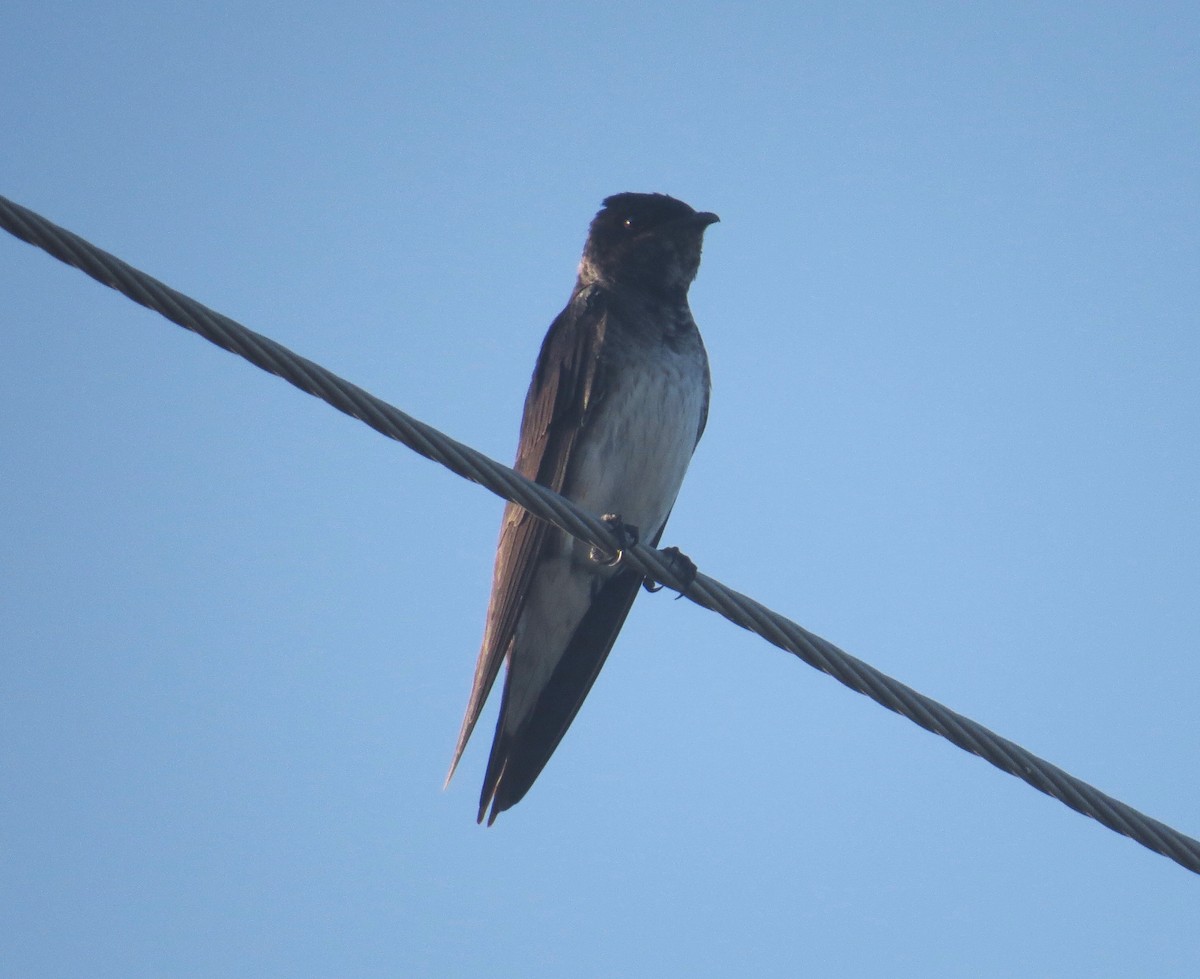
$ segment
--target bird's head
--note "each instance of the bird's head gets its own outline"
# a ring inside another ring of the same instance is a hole
[[[707,227],[720,219],[713,213],[696,211],[685,203],[664,194],[622,193],[607,198],[591,224],[579,271],[580,284],[602,283],[614,286],[630,286],[668,297],[684,297],[699,268],[703,236]]]

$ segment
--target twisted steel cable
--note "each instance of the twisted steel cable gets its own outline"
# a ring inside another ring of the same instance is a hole
[[[0,226],[142,305],[290,383],[452,471],[525,508],[580,539],[613,553],[621,544],[600,519],[470,447],[456,441],[279,344],[202,305],[20,205],[0,196]],[[699,572],[691,582],[679,578],[673,555],[637,544],[624,550],[624,559],[640,571],[794,655],[847,686],[1113,830],[1200,875],[1200,842],[1109,796],[1036,755],[881,672],[757,602]]]

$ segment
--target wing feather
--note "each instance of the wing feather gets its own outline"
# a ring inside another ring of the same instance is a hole
[[[525,402],[515,469],[527,477],[560,493],[571,451],[588,412],[604,336],[604,314],[597,290],[579,289],[553,323],[543,343]],[[510,647],[540,553],[547,543],[548,525],[517,505],[509,502],[504,513],[482,646],[479,654],[470,697],[446,782],[450,781]]]

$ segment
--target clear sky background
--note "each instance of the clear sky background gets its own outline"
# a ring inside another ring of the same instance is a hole
[[[588,221],[608,193],[653,189],[719,213],[691,299],[713,361],[713,413],[663,543],[679,545],[707,572],[1153,816],[1200,835],[1200,10],[1194,3],[984,4],[45,4],[19,0],[0,13],[0,191],[498,459],[512,460],[522,399],[543,333],[568,296]],[[578,721],[527,799],[486,831],[473,822],[495,705],[448,792],[442,790],[480,639],[502,502],[6,235],[0,241],[0,973],[6,976],[1194,976],[1200,972],[1200,880],[670,593],[642,596]]]

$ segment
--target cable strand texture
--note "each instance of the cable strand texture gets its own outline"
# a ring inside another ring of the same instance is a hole
[[[142,305],[303,390],[456,473],[525,508],[577,538],[612,552],[619,543],[597,517],[583,511],[561,496],[416,419],[279,344],[202,305],[20,205],[0,196],[0,226]],[[638,545],[625,549],[623,558],[644,574],[787,651],[846,686],[1115,831],[1200,875],[1200,842],[1103,793],[1025,749],[879,671],[746,596],[701,573],[690,584],[675,577],[670,559],[654,549]]]

